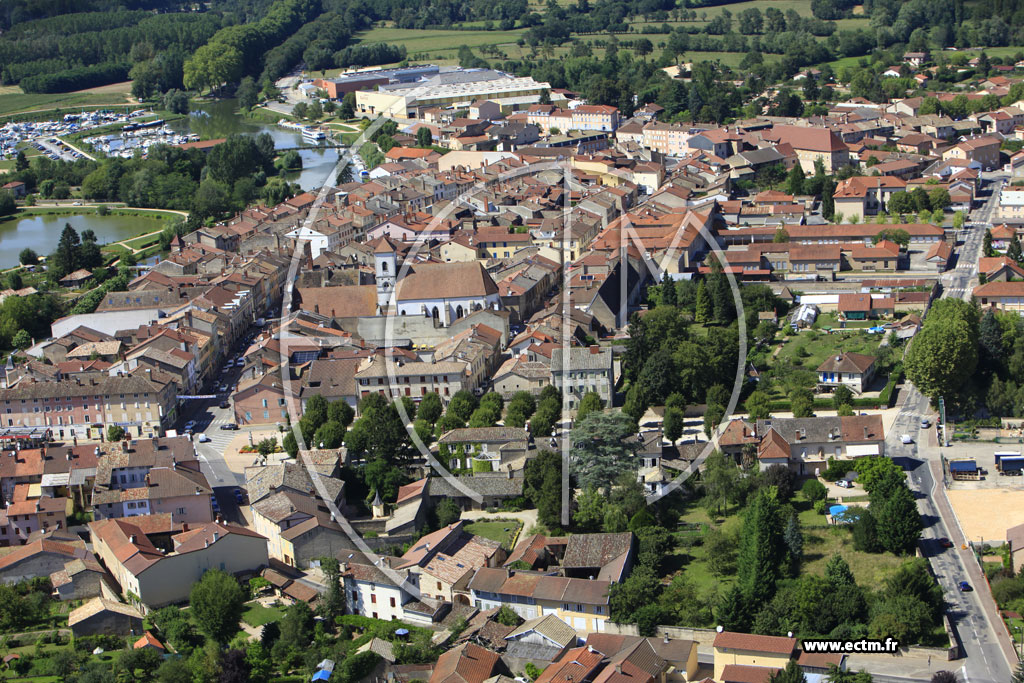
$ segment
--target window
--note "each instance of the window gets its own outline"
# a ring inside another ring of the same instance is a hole
[[[372,604],[376,604],[376,596],[375,594],[371,594],[371,602]]]
[[[390,597],[392,598],[389,598],[390,603],[390,607],[392,607],[392,608],[396,607],[396,602],[394,597]]]
[[[442,585],[440,581],[437,581],[436,584],[437,590],[442,590]]]
[[[356,590],[352,590],[352,599],[353,603],[358,602],[359,597],[358,595],[358,591]]]

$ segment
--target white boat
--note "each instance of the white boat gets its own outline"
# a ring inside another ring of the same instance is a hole
[[[326,139],[325,133],[321,131],[309,128],[302,128],[302,136],[304,140],[314,142],[322,141]]]

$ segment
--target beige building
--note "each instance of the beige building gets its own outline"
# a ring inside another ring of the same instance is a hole
[[[796,650],[796,639],[789,637],[765,636],[724,631],[716,635],[713,645],[714,651],[714,680],[724,681],[723,674],[727,666],[738,666],[784,668]]]
[[[268,564],[267,542],[264,537],[243,527],[218,523],[209,523],[183,531],[172,538],[174,547],[170,553],[157,548],[138,526],[124,520],[104,520],[90,523],[90,533],[95,552],[119,584],[123,595],[148,610],[187,600],[192,587],[209,569],[217,569],[232,574],[255,573]]]

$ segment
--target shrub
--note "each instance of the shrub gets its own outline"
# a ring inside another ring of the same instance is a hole
[[[814,505],[814,509],[817,514],[825,515],[827,511],[827,502],[823,499],[815,501]]]
[[[827,489],[822,483],[815,479],[810,479],[803,484],[801,491],[805,498],[813,503],[815,503],[820,500],[824,500],[827,496]]]

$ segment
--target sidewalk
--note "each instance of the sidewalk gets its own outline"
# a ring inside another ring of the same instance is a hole
[[[970,583],[977,588],[975,592],[981,605],[985,617],[996,636],[999,645],[1012,668],[1018,660],[1016,650],[999,614],[998,609],[989,589],[987,580],[969,548],[965,548],[967,541],[948,499],[945,488],[942,484],[942,466],[940,460],[930,458],[928,462],[935,485],[932,499],[944,522],[954,546],[951,550],[957,553],[967,571]]]

